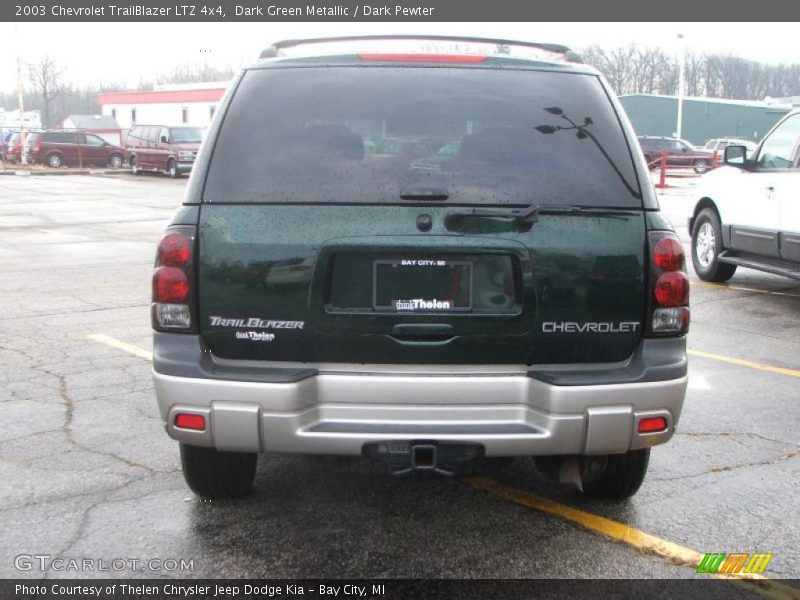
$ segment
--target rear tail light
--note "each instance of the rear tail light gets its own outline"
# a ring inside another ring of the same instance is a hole
[[[649,310],[649,322],[648,333],[654,336],[669,336],[684,335],[688,330],[690,320],[689,305],[689,282],[685,269],[685,256],[682,245],[674,233],[663,231],[649,232],[649,243],[651,263]]]
[[[196,230],[195,226],[175,226],[169,228],[162,237],[158,245],[155,269],[152,278],[152,294],[151,317],[153,329],[160,330],[193,332],[197,329],[194,306],[194,263],[193,258]]]

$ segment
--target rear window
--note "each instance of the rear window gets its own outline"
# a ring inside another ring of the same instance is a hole
[[[570,204],[592,206],[641,207],[642,203],[631,155],[615,112],[597,77],[589,75],[520,70],[449,68],[365,67],[258,68],[245,74],[226,113],[214,149],[204,192],[205,202],[328,203],[403,203],[399,196],[422,188],[446,189],[449,204]]]

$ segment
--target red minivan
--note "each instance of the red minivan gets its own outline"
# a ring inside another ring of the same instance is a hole
[[[175,178],[191,171],[203,136],[203,129],[198,127],[179,126],[173,127],[158,125],[137,125],[129,132],[127,143],[128,161],[134,175],[146,171],[161,172]]]
[[[124,149],[108,142],[94,134],[71,131],[56,130],[43,132],[31,138],[29,146],[29,154],[32,162],[45,164],[56,169],[65,165],[74,166],[95,164],[100,165],[106,165],[117,168],[124,164]]]

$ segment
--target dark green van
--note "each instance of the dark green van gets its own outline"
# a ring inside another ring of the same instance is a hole
[[[258,453],[277,452],[349,455],[386,463],[396,472],[449,472],[487,457],[533,456],[541,469],[595,497],[621,498],[634,494],[644,478],[651,446],[668,441],[679,419],[687,381],[688,286],[682,246],[658,208],[641,151],[626,116],[602,77],[561,46],[457,38],[459,51],[396,52],[396,38],[355,38],[277,43],[232,83],[195,162],[184,203],[160,242],[153,280],[154,374],[158,403],[169,435],[180,442],[186,481],[201,496],[237,495],[251,490]],[[425,38],[426,47],[452,45],[453,38]]]

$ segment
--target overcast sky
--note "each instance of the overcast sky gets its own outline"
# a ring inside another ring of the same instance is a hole
[[[687,50],[699,53],[729,53],[768,63],[800,63],[800,45],[792,43],[797,37],[797,23],[363,23],[212,23],[206,24],[156,23],[25,23],[0,23],[0,91],[13,91],[16,85],[16,57],[13,51],[18,38],[23,61],[34,61],[46,52],[67,67],[68,80],[79,85],[95,82],[120,82],[135,86],[141,79],[152,80],[157,73],[190,61],[207,62],[214,65],[238,67],[253,62],[264,47],[279,39],[343,35],[392,33],[473,35],[565,44],[577,49],[593,44],[611,48],[628,43],[662,47],[669,52],[678,53],[678,33],[683,34]]]

